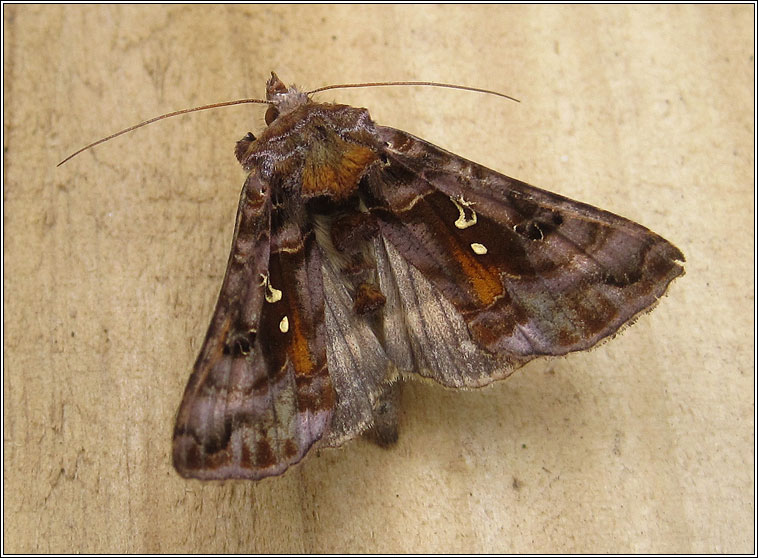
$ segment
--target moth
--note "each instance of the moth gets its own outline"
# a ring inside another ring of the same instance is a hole
[[[313,446],[335,447],[362,434],[383,446],[397,440],[397,401],[401,379],[427,378],[449,388],[476,388],[504,378],[532,359],[588,349],[653,307],[673,280],[684,273],[682,252],[660,236],[630,220],[532,186],[473,163],[403,131],[375,124],[365,108],[315,102],[309,94],[285,85],[273,72],[266,86],[266,128],[257,138],[250,132],[236,144],[235,156],[248,174],[241,193],[230,257],[213,318],[178,409],[173,437],[173,464],[181,476],[203,479],[259,479],[280,474],[303,459]]]

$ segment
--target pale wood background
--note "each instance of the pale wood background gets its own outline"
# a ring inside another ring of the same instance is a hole
[[[753,340],[754,66],[752,6],[527,7],[478,6],[102,7],[5,5],[4,10],[4,441],[4,552],[754,552],[754,399]],[[687,254],[687,272],[657,309],[616,339],[591,352],[532,364],[507,381],[476,392],[457,393],[429,385],[412,385],[405,392],[400,443],[388,452],[358,440],[339,450],[316,452],[283,477],[258,483],[205,484],[181,480],[170,467],[169,451],[174,412],[207,326],[224,271],[243,174],[232,155],[235,140],[263,127],[261,107],[242,107],[172,119],[104,145],[56,169],[61,158],[84,144],[149,116],[202,103],[263,94],[264,81],[272,68],[284,79],[312,87],[344,81],[430,79],[491,88],[522,98],[520,105],[477,94],[441,90],[383,89],[331,92],[321,98],[369,107],[376,122],[402,128],[494,169],[636,219],[674,242]]]

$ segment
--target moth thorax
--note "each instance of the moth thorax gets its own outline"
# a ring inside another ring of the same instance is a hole
[[[294,87],[290,87],[287,92],[274,95],[270,109],[272,108],[276,110],[276,115],[271,120],[275,119],[276,116],[289,113],[308,103],[309,101],[307,94],[299,91]],[[270,124],[268,115],[266,118],[267,124]]]
[[[325,196],[337,200],[346,200],[357,192],[360,181],[377,158],[376,153],[369,147],[343,139],[331,128],[316,123],[307,130],[319,139],[308,146],[302,168],[302,195],[307,198]]]

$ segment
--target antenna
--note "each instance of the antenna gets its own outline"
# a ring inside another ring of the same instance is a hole
[[[257,99],[242,99],[238,100],[216,103],[177,111],[161,115],[142,122],[122,130],[111,135],[96,141],[78,150],[64,159],[55,166],[59,167],[77,155],[91,148],[124,134],[160,120],[188,113],[228,106],[249,103],[270,104],[266,101]]]
[[[271,101],[256,99],[241,99],[232,101],[215,103],[172,112],[155,117],[122,130],[87,145],[68,156],[56,165],[59,167],[79,154],[89,149],[122,135],[160,120],[184,114],[211,109],[248,103],[271,104]],[[308,96],[324,91],[336,89],[393,86],[426,86],[446,88],[490,94],[520,103],[518,99],[495,91],[459,85],[435,82],[417,81],[396,81],[394,82],[373,82],[329,85],[306,92]]]
[[[515,98],[496,91],[460,85],[435,82],[417,81],[394,81],[392,82],[372,82],[349,84],[339,84],[326,86],[309,91],[305,94],[310,95],[320,92],[334,89],[353,88],[372,87],[393,86],[428,86],[455,89],[490,94],[511,100],[517,102],[521,102]]]

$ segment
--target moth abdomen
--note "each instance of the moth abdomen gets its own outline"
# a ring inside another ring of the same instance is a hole
[[[379,287],[373,283],[364,282],[358,285],[354,298],[354,309],[357,314],[361,315],[370,314],[375,312],[384,306],[386,302],[386,298]]]

